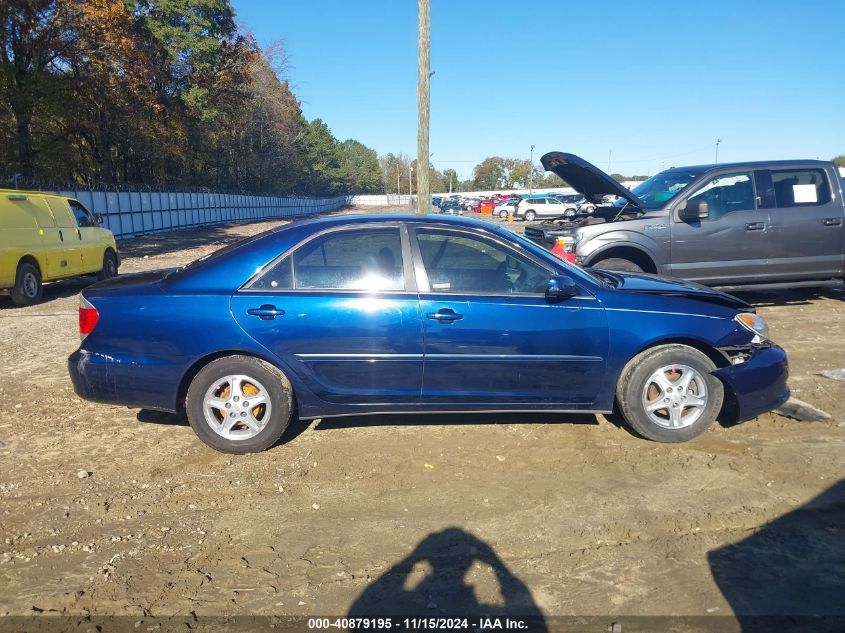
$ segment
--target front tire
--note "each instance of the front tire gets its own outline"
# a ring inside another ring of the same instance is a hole
[[[103,259],[103,264],[101,269],[97,274],[97,279],[101,281],[112,278],[117,276],[118,272],[118,265],[116,255],[111,251],[109,250],[105,252]]]
[[[534,210],[527,210],[525,214],[525,221],[531,222],[535,220],[536,218],[536,214]]]
[[[619,409],[626,422],[641,436],[654,441],[672,443],[687,441],[706,431],[720,413],[724,398],[724,388],[720,380],[710,373],[717,368],[710,358],[698,350],[685,345],[671,344],[648,349],[631,360],[623,370],[617,386],[616,397]]]
[[[643,268],[636,263],[630,260],[622,258],[606,258],[593,264],[592,267],[614,271],[640,273],[644,272]]]
[[[11,289],[11,298],[14,304],[21,307],[33,305],[41,301],[43,294],[43,288],[41,276],[39,269],[31,263],[27,262],[23,262],[18,266],[14,288]]]
[[[213,361],[199,371],[189,386],[186,402],[186,410],[190,425],[199,438],[210,447],[223,453],[242,454],[264,451],[278,441],[290,423],[293,410],[293,392],[291,384],[285,375],[274,366],[262,360],[246,356],[230,356]]]

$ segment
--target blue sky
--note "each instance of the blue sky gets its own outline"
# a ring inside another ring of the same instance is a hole
[[[469,177],[473,166],[491,154],[528,159],[531,144],[535,145],[534,160],[551,149],[576,153],[604,168],[627,175],[653,174],[666,166],[713,162],[716,138],[722,138],[718,161],[793,158],[830,158],[845,151],[845,0],[659,1],[565,1],[431,0],[432,47],[431,120],[431,159],[439,169],[455,168],[462,177]],[[289,78],[307,117],[324,119],[338,139],[356,138],[382,154],[393,151],[416,156],[417,3],[412,0],[232,0],[242,26],[252,31],[262,45],[283,39],[290,58]]]

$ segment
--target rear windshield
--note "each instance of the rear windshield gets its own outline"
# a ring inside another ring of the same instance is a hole
[[[632,192],[641,202],[642,208],[650,210],[661,208],[674,198],[699,176],[702,172],[698,170],[681,168],[664,171],[650,178],[634,188]],[[627,202],[623,197],[613,204],[623,206]]]

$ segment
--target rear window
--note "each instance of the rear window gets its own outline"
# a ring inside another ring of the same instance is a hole
[[[798,169],[770,170],[777,206],[782,208],[823,205],[831,201],[830,185],[823,169]]]
[[[293,256],[294,287],[298,289],[328,289],[378,291],[404,290],[403,258],[399,228],[378,228],[335,231],[315,239],[298,249]]]

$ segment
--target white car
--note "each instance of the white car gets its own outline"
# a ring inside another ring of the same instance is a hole
[[[497,216],[502,219],[506,219],[509,214],[515,217],[516,213],[517,203],[514,201],[507,201],[497,205],[494,209],[493,214]]]
[[[573,205],[563,203],[556,198],[545,196],[543,197],[531,197],[523,198],[517,206],[515,216],[530,222],[539,217],[561,217],[565,215],[568,208]]]

